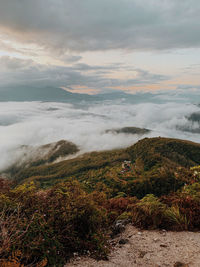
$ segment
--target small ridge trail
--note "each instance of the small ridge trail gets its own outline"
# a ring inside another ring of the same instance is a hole
[[[113,248],[110,253],[107,261],[97,261],[88,257],[83,257],[75,256],[70,262],[65,265],[65,267],[105,267],[135,267],[139,266],[144,267],[200,267],[200,232],[190,232],[186,231],[180,232],[174,232],[162,230],[139,230],[131,225],[127,225],[125,231],[111,241]]]

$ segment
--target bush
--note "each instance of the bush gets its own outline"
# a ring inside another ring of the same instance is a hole
[[[126,212],[127,213],[131,212],[136,202],[137,204],[138,200],[136,197],[129,197],[123,198],[125,197],[121,197],[119,198],[115,198],[109,199],[105,207],[107,211],[109,220],[110,223],[114,222],[118,217]]]
[[[105,230],[107,226],[107,222],[106,211],[95,200],[94,195],[89,195],[82,190],[78,182],[67,182],[58,185],[49,190],[43,191],[37,191],[36,187],[33,183],[29,183],[19,186],[5,194],[1,198],[4,205],[0,211],[0,258],[9,265],[9,261],[26,265],[31,264],[35,265],[47,262],[48,266],[62,266],[69,257],[75,252],[84,253],[85,250],[89,250],[97,257],[105,257],[108,251],[106,240]]]
[[[153,195],[152,194],[148,194],[141,200],[135,206],[133,212],[133,224],[137,226],[138,227],[148,229],[154,229],[162,227],[162,226],[164,219],[164,213],[166,209],[167,206],[165,204],[161,203],[159,199]]]
[[[190,231],[199,230],[200,228],[200,184],[196,183],[194,183],[194,184],[186,186],[179,192],[173,194],[168,196],[162,197],[162,201],[166,204],[171,208],[176,207],[177,211],[176,213],[179,218],[178,221],[181,223],[177,224],[175,224],[175,220],[173,223],[175,227],[170,226],[175,230],[192,230]],[[180,217],[179,215],[180,212]]]
[[[184,230],[188,230],[189,226],[189,221],[186,214],[182,214],[179,207],[177,205],[169,208],[165,211],[166,223],[166,227],[164,228],[168,229],[180,231]]]

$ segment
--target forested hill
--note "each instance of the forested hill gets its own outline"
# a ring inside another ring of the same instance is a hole
[[[146,138],[141,140],[132,146],[124,149],[110,151],[96,152],[88,153],[72,159],[62,161],[58,163],[39,166],[34,166],[22,169],[15,174],[15,178],[18,182],[29,181],[37,181],[43,187],[47,187],[61,181],[67,181],[70,179],[75,179],[82,183],[86,189],[90,191],[96,189],[100,184],[105,186],[114,197],[119,191],[139,197],[143,197],[147,193],[156,193],[158,196],[164,192],[169,192],[173,186],[179,186],[175,178],[174,173],[178,167],[184,167],[186,168],[200,164],[200,144],[182,140],[165,138],[157,137],[159,138]],[[122,171],[122,163],[126,160],[131,161],[131,167],[129,171],[125,172]],[[156,181],[160,186],[153,187]]]
[[[154,165],[166,166],[164,165],[169,164],[172,166],[170,167],[179,165],[185,167],[193,166],[200,163],[200,144],[184,140],[177,139],[163,138],[160,137],[156,138],[146,138],[137,142],[136,144],[128,148],[127,151],[130,155],[131,159],[134,161],[140,161],[144,164],[144,169],[147,170],[151,169]]]

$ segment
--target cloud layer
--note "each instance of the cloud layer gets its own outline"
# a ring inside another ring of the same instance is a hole
[[[109,77],[114,70],[120,72],[120,69],[126,69],[126,66],[116,65],[99,66],[97,65],[93,66],[81,63],[76,63],[71,66],[65,66],[51,65],[39,64],[30,59],[25,59],[15,58],[4,56],[0,58],[0,81],[1,79],[0,90],[10,86],[17,86],[21,85],[32,86],[42,87],[47,86],[64,87],[73,90],[80,86],[86,89],[91,89],[97,92],[106,90],[107,89],[114,89],[118,87],[125,88],[129,86],[155,84],[169,79],[171,77],[154,73],[144,70],[136,68],[132,68],[131,70],[133,78],[126,79],[114,78]]]
[[[148,103],[142,103],[134,105],[117,101],[103,102],[74,108],[72,104],[56,103],[28,102],[13,102],[1,103],[0,108],[0,140],[4,140],[0,144],[0,170],[4,169],[12,164],[22,156],[24,151],[19,146],[26,145],[37,146],[57,141],[63,139],[73,142],[79,146],[82,152],[97,150],[101,150],[125,147],[134,143],[139,139],[145,136],[138,136],[121,134],[105,133],[107,129],[117,128],[129,126],[151,129],[153,131],[147,136],[162,136],[179,138],[191,140],[199,142],[199,134],[195,134],[188,131],[184,132],[180,130],[182,128],[195,129],[200,126],[186,118],[193,112],[200,112],[200,107],[196,105],[179,103],[174,102],[162,104]]]
[[[178,48],[200,47],[200,26],[199,22],[200,4],[199,0],[165,0],[161,1],[155,0],[103,0],[99,1],[95,0],[50,0],[46,1],[36,0],[16,0],[14,1],[0,0],[0,27],[3,33],[21,42],[32,43],[38,44],[46,49],[52,49],[59,54],[69,50],[74,51],[106,50],[113,49],[144,50],[158,50]]]

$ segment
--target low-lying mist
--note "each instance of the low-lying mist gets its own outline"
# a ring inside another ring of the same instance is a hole
[[[142,138],[156,136],[171,137],[190,140],[199,142],[199,135],[198,130],[200,127],[199,122],[191,120],[191,114],[200,112],[200,107],[197,105],[182,103],[167,103],[161,104],[151,103],[129,104],[118,101],[105,102],[75,106],[67,103],[43,102],[0,102],[0,152],[1,156],[0,161],[0,170],[2,171],[13,164],[23,156],[23,149],[20,148],[24,145],[38,146],[57,141],[62,139],[70,141],[78,145],[81,152],[127,147]],[[150,129],[150,132],[143,135],[138,135],[123,133],[117,133],[105,130],[115,128],[128,127],[126,126]]]

